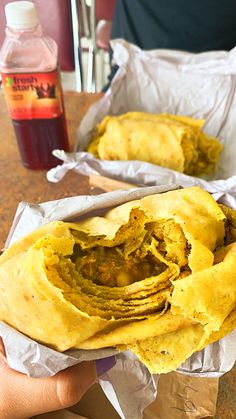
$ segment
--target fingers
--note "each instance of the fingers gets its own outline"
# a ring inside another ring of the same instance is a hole
[[[10,419],[21,419],[39,414],[61,409],[77,403],[88,389],[96,382],[97,378],[95,366],[95,362],[83,362],[58,373],[55,376],[47,378],[30,378],[16,371],[9,368],[1,369],[0,380],[0,418],[6,417]],[[5,412],[8,415],[4,416]]]
[[[56,403],[60,400],[60,404],[63,408],[68,407],[78,402],[89,388],[97,381],[96,367],[94,362],[84,362],[60,372],[56,377],[57,394],[57,398]]]
[[[0,419],[24,419],[39,414],[62,409],[76,404],[90,387],[97,381],[97,376],[103,375],[106,371],[114,366],[115,362],[115,358],[111,357],[93,362],[83,362],[60,372],[53,377],[43,378],[31,378],[10,368],[7,363],[5,356],[5,350],[1,337],[0,340]]]

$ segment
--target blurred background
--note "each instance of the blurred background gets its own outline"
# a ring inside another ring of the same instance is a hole
[[[109,58],[109,44],[115,0],[51,0],[46,2],[45,0],[31,0],[36,6],[41,24],[45,33],[53,38],[57,43],[59,47],[60,61],[62,76],[62,81],[64,90],[69,90],[91,92],[99,92],[106,83],[110,69]],[[4,40],[6,23],[4,9],[6,4],[15,0],[0,0],[0,48]]]

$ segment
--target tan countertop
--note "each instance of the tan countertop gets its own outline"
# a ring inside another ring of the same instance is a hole
[[[46,178],[46,170],[31,170],[24,168],[21,163],[14,133],[5,103],[2,90],[0,90],[0,169],[1,173],[0,180],[0,208],[1,224],[0,249],[3,248],[10,227],[19,201],[24,201],[36,203],[48,201],[65,197],[89,193],[89,185],[87,177],[79,176],[71,172],[60,182],[56,184],[48,182]],[[76,131],[82,117],[92,103],[99,98],[100,94],[87,94],[67,93],[65,96],[65,104],[71,150],[76,140]]]

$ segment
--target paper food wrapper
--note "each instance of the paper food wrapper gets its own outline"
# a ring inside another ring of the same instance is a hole
[[[8,246],[41,225],[48,223],[54,220],[75,221],[85,217],[102,214],[110,208],[131,200],[139,199],[150,194],[158,193],[177,188],[182,185],[165,185],[161,187],[157,186],[116,191],[95,196],[82,196],[67,198],[35,205],[24,203],[19,205],[7,243]],[[158,377],[151,375],[145,366],[130,352],[126,351],[117,355],[116,365],[99,380],[103,390],[122,419],[141,419],[145,408],[156,399]],[[84,360],[103,358],[117,352],[110,349],[87,351],[77,350],[60,353],[36,342],[3,323],[0,323],[0,334],[5,345],[8,362],[11,367],[32,377],[44,377],[54,375],[59,371]],[[178,371],[191,377],[206,377],[217,378],[232,368],[236,359],[235,347],[236,343],[236,329],[234,331],[219,341],[194,354],[179,367]],[[226,202],[230,201],[231,195],[226,193]],[[223,203],[225,196],[220,196]]]
[[[58,182],[70,169],[85,175],[101,175],[139,185],[157,185],[179,183],[188,186],[197,184],[210,192],[220,191],[236,192],[236,168],[235,164],[236,142],[236,47],[230,51],[215,51],[195,54],[180,51],[157,49],[159,50],[144,51],[133,45],[123,40],[114,40],[112,44],[114,55],[114,63],[118,64],[119,68],[106,94],[90,108],[82,120],[78,132],[78,140],[75,153],[66,153],[61,150],[54,150],[53,154],[65,163],[50,170],[47,176],[49,181]],[[152,164],[139,161],[110,161],[95,159],[92,154],[85,152],[95,126],[107,115],[118,115],[130,111],[141,111],[153,113],[166,113],[189,116],[206,120],[204,129],[207,134],[218,137],[224,146],[219,163],[212,179],[208,177],[204,179],[195,178]]]
[[[213,378],[207,378],[197,377],[194,378],[174,372],[165,375],[161,375],[158,384],[158,388],[157,397],[155,401],[144,410],[144,419],[189,419],[212,418],[216,417],[215,416],[218,388],[218,380]]]

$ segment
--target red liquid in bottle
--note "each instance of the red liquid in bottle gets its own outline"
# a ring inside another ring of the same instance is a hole
[[[56,42],[45,35],[39,23],[36,9],[34,3],[26,1],[9,2],[5,7],[7,21],[6,34],[0,53],[0,66],[5,97],[14,128],[22,162],[25,167],[31,169],[48,169],[62,162],[52,155],[52,150],[57,149],[69,150],[68,137],[63,102],[63,94],[61,85],[58,58],[58,48]]]
[[[62,163],[62,162],[51,154],[52,150],[57,149],[62,149],[69,152],[69,146],[65,118],[64,114],[59,117],[52,119],[42,119],[20,120],[12,120],[23,165],[27,168],[32,169],[48,169]]]

